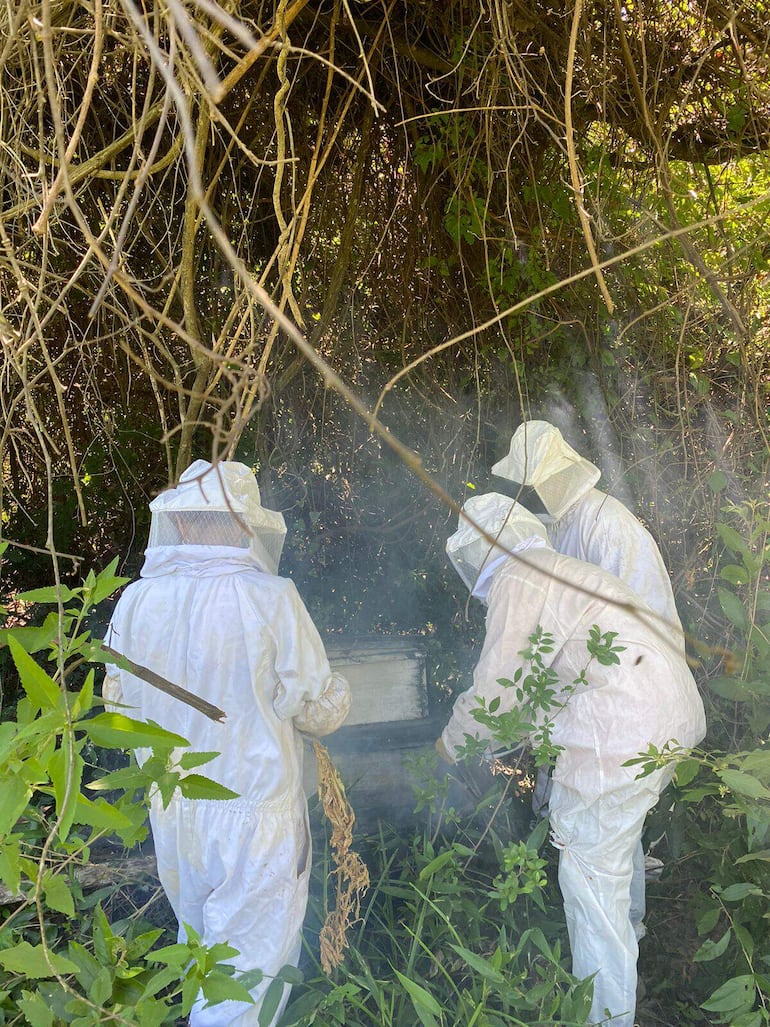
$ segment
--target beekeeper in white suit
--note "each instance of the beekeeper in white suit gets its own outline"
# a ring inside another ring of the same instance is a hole
[[[655,540],[638,519],[618,500],[594,487],[602,474],[596,466],[578,454],[564,439],[558,428],[546,421],[530,420],[521,424],[512,436],[509,453],[492,467],[492,474],[512,482],[514,490],[519,485],[532,488],[545,509],[537,514],[546,526],[551,544],[557,552],[596,564],[623,580],[661,619],[661,628],[668,633],[673,630],[683,647],[684,638],[669,575]]]
[[[302,780],[303,731],[317,736],[336,729],[346,717],[350,702],[347,682],[331,670],[320,638],[293,583],[276,575],[286,530],[282,515],[262,507],[255,475],[242,463],[197,460],[182,475],[178,486],[162,493],[150,505],[152,521],[141,579],[125,588],[111,619],[106,641],[121,654],[224,709],[227,719],[221,724],[114,666],[109,668],[104,685],[105,700],[134,708],[130,715],[153,720],[188,739],[194,751],[221,753],[203,768],[204,774],[240,795],[226,801],[185,799],[177,792],[165,810],[159,795],[153,797],[150,816],[160,879],[178,921],[180,940],[187,922],[207,945],[226,941],[241,953],[232,962],[241,970],[260,968],[267,976],[252,992],[255,1004],[228,1001],[208,1008],[200,995],[189,1018],[194,1027],[256,1026],[270,976],[299,959],[301,929],[306,907],[310,861],[310,842]],[[273,1022],[278,1018],[288,998],[288,985]]]
[[[555,762],[550,809],[552,840],[559,850],[559,879],[571,945],[574,974],[581,979],[596,973],[590,1022],[605,1022],[608,1009],[613,1027],[632,1027],[635,1018],[638,943],[630,917],[632,864],[647,812],[654,806],[671,773],[668,768],[635,781],[636,769],[622,764],[648,748],[674,742],[685,749],[697,744],[705,734],[704,709],[681,649],[655,630],[654,616],[622,582],[599,567],[555,552],[539,519],[508,497],[493,493],[470,498],[462,510],[498,544],[493,545],[462,517],[458,530],[447,542],[447,554],[469,590],[488,605],[485,640],[470,690],[460,695],[436,748],[451,761],[467,735],[483,739],[492,735],[470,715],[479,698],[500,700],[500,714],[516,704],[515,691],[500,684],[500,679],[512,680],[518,668],[529,669],[521,656],[538,624],[555,638],[553,653],[543,655],[565,690],[566,705],[553,715],[552,741],[562,748]],[[587,668],[587,684],[568,691],[590,660],[587,645],[591,626],[618,633],[613,645],[623,646],[619,665],[605,666],[594,659]]]

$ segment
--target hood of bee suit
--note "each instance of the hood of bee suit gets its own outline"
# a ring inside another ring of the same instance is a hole
[[[512,555],[532,548],[549,546],[547,532],[542,522],[525,508],[507,497],[498,493],[487,493],[469,498],[462,508],[457,530],[446,542],[446,552],[453,566],[471,594],[485,602],[495,573]]]
[[[196,460],[182,474],[177,486],[163,492],[149,504],[152,516],[148,547],[184,545],[225,546],[248,549],[261,569],[273,574],[277,572],[287,528],[282,513],[262,507],[258,483],[250,467],[235,461],[223,461],[213,464],[205,460]]]
[[[522,423],[512,436],[509,453],[492,467],[493,474],[533,487],[552,520],[558,520],[596,484],[601,475],[600,470],[592,463],[579,455],[564,439],[558,428],[546,421],[534,420]]]

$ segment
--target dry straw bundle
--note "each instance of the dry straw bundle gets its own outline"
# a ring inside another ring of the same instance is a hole
[[[320,933],[320,958],[323,971],[328,974],[341,963],[347,946],[347,928],[359,919],[361,898],[370,884],[368,868],[359,855],[351,849],[353,838],[352,831],[355,820],[355,814],[347,798],[344,786],[326,748],[320,742],[314,741],[314,749],[318,766],[318,792],[325,814],[332,826],[330,845],[335,866],[333,873],[336,877],[336,907],[328,913]]]

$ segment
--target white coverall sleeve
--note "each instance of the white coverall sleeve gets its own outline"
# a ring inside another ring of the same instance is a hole
[[[120,669],[114,664],[106,664],[105,669],[105,674],[102,686],[102,696],[107,710],[114,710],[116,706],[123,703],[123,695]],[[104,638],[109,639],[111,634],[111,623]]]
[[[333,732],[344,722],[350,707],[350,689],[347,681],[342,675],[332,672],[321,638],[294,585],[290,582],[276,615],[273,629],[277,647],[275,669],[279,682],[273,706],[277,715],[283,720],[293,719],[298,730],[318,736]]]
[[[496,697],[500,698],[500,712],[512,709],[516,701],[514,690],[497,683],[500,678],[511,680],[517,668],[525,665],[520,653],[528,647],[530,635],[534,632],[541,620],[546,588],[546,577],[542,575],[542,585],[534,581],[517,578],[511,581],[507,574],[502,580],[495,582],[490,597],[486,623],[486,633],[481,655],[475,670],[471,687],[459,696],[454,705],[451,717],[441,736],[444,745],[450,756],[454,757],[457,749],[465,746],[465,735],[491,740],[491,731],[472,717],[471,711],[478,708],[478,699],[483,698],[487,705]],[[549,654],[543,661],[550,662],[554,654]]]
[[[116,668],[108,667],[106,671],[102,686],[102,694],[106,709],[110,710],[123,702],[123,696],[119,673]]]

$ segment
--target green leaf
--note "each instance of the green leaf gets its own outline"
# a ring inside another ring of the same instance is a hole
[[[208,762],[220,755],[220,752],[189,752],[182,755],[179,761],[180,768],[184,770],[190,770],[197,766],[199,766]]]
[[[296,987],[304,982],[304,974],[299,968],[290,964],[285,964],[274,977],[286,983]],[[262,971],[258,970],[242,974],[239,978],[242,982],[246,984],[249,973],[253,973],[261,976],[255,978],[254,984],[248,984],[247,987],[252,987],[259,983],[259,979],[263,976]]]
[[[724,489],[727,483],[727,478],[723,471],[719,470],[715,470],[710,476],[708,480],[708,486],[712,492],[716,494]]]
[[[417,1013],[425,1027],[434,1027],[435,1023],[434,1017],[441,1017],[441,1007],[434,997],[426,989],[398,971],[394,970],[396,977],[410,997]]]
[[[729,927],[719,940],[715,942],[709,939],[704,942],[692,958],[696,962],[706,962],[719,957],[725,952],[732,936],[732,931]]]
[[[506,977],[498,970],[486,959],[461,946],[453,944],[449,946],[466,962],[469,967],[485,979],[497,984],[506,984]]]
[[[731,1017],[730,1027],[762,1027],[768,1023],[761,1010],[757,1010],[735,1017]]]
[[[19,674],[22,686],[33,707],[37,710],[48,710],[58,707],[61,694],[59,687],[41,667],[35,662],[15,639],[12,635],[8,640],[13,659]]]
[[[729,583],[737,586],[747,584],[750,579],[748,572],[744,566],[734,564],[730,564],[722,567],[719,572],[721,578]]]
[[[750,896],[757,896],[763,894],[762,890],[755,885],[749,882],[737,882],[727,887],[718,893],[723,901],[730,902],[741,901]]]
[[[689,758],[681,761],[676,765],[675,778],[677,786],[684,787],[691,783],[698,773],[700,769],[700,762],[695,759]]]
[[[20,775],[2,780],[0,784],[0,837],[4,836],[10,832],[24,811],[32,793],[32,789]]]
[[[742,603],[736,594],[720,586],[717,590],[720,604],[725,615],[730,623],[741,631],[746,632],[749,626],[748,619]]]
[[[127,951],[127,959],[130,961],[136,961],[146,954],[152,947],[152,946],[164,932],[162,928],[157,928],[141,934],[132,939],[128,944]]]
[[[713,906],[706,910],[697,921],[697,930],[700,935],[708,933],[713,930],[720,918],[722,910],[717,906]]]
[[[60,628],[58,613],[51,612],[40,626],[21,627],[0,630],[0,644],[7,644],[12,636],[28,653],[35,653],[43,649],[50,648],[58,637]]]
[[[747,1011],[754,1001],[755,995],[755,988],[753,975],[740,975],[729,980],[714,992],[707,1001],[701,1004],[701,1008],[711,1012],[724,1013],[734,1013]]]
[[[88,674],[82,688],[75,694],[74,701],[71,705],[72,716],[73,720],[78,720],[90,711],[93,705],[95,671],[92,669]]]
[[[264,996],[259,1013],[258,1020],[258,1027],[270,1027],[283,997],[285,985],[282,981],[275,979],[270,984]]]
[[[150,747],[161,745],[171,748],[190,746],[188,740],[176,734],[165,730],[156,724],[134,720],[122,714],[114,712],[105,712],[79,724],[78,727],[86,730],[95,744],[107,748],[119,748],[124,749]]]
[[[722,522],[716,524],[717,531],[725,545],[733,552],[743,555],[749,551],[746,541],[742,537],[734,528]]]
[[[47,959],[42,945],[33,946],[27,942],[22,942],[13,947],[0,951],[0,965],[10,972],[20,974],[29,979],[36,979],[52,977],[57,973],[61,975],[71,974],[77,971],[77,966],[68,959],[49,950]]]
[[[26,991],[22,991],[22,998],[18,1000],[19,1009],[24,1013],[26,1023],[33,1027],[53,1027],[54,1021],[54,1014],[47,1003],[40,995]]]
[[[88,998],[98,1006],[102,1006],[112,994],[113,990],[113,980],[112,975],[107,967],[102,967],[88,989]]]
[[[118,833],[134,826],[131,820],[121,811],[101,798],[92,802],[80,793],[77,798],[74,814],[75,823],[87,825],[99,831],[113,831]]]
[[[753,697],[752,693],[746,686],[744,682],[732,677],[723,676],[707,680],[708,688],[717,695],[730,701],[739,702],[747,702],[752,701]]]
[[[758,779],[751,775],[739,770],[726,769],[717,772],[717,776],[734,792],[753,798],[770,798],[770,789],[763,785]]]
[[[43,888],[46,905],[50,908],[65,915],[66,917],[71,918],[75,915],[74,901],[69,887],[62,874],[49,871],[43,877]]]
[[[62,747],[54,752],[48,762],[47,769],[54,788],[57,814],[60,820],[59,827],[59,836],[62,841],[66,840],[74,818],[85,764],[78,751],[71,751],[64,739]]]
[[[752,852],[742,856],[735,860],[736,864],[740,864],[751,861],[757,860],[770,861],[770,849]]]
[[[147,782],[147,777],[142,768],[135,766],[128,766],[112,772],[86,784],[87,789],[98,792],[120,789],[130,793],[145,786]]]
[[[64,585],[60,585],[34,589],[23,592],[18,595],[18,599],[26,602],[46,604],[58,604],[60,600],[62,604],[66,604],[76,597],[78,592],[71,589]]]
[[[181,943],[177,943],[152,951],[147,957],[150,962],[156,962],[179,968],[186,966],[190,959],[190,949],[188,945]]]
[[[197,774],[190,774],[181,778],[179,782],[180,791],[185,798],[198,799],[211,799],[224,800],[237,798],[239,794],[212,780]]]
[[[539,821],[526,840],[527,848],[535,850],[539,850],[542,845],[548,836],[550,828],[548,817],[543,816]]]
[[[116,576],[115,572],[118,562],[118,557],[115,557],[98,575],[93,585],[89,598],[91,605],[97,605],[112,594],[120,587],[124,584],[128,583],[132,579],[127,577]]]
[[[213,1005],[229,1000],[252,1003],[255,1002],[247,988],[235,978],[220,971],[213,970],[202,980],[202,988],[203,994],[207,1001],[207,1005]]]

